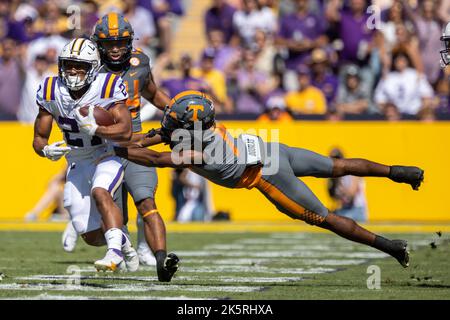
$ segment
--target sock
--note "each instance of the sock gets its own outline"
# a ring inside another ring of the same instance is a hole
[[[164,250],[159,250],[155,252],[155,256],[157,263],[157,265],[163,265],[166,257],[167,256],[167,252]]]
[[[123,236],[122,230],[121,230],[117,228],[111,228],[105,232],[105,237],[107,244],[108,250],[110,249],[114,249],[120,251],[121,251],[122,245],[122,234]]]
[[[376,235],[373,247],[382,251],[386,253],[391,254],[393,253],[395,248],[392,241],[381,236]]]

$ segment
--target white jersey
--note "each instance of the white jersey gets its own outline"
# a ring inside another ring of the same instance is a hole
[[[102,107],[106,109],[112,106],[115,102],[128,99],[126,88],[122,81],[121,77],[112,73],[97,74],[96,79],[92,82],[87,92],[79,99],[75,100],[71,97],[67,88],[58,77],[50,77],[46,78],[37,91],[37,104],[42,108],[52,114],[59,127],[64,134],[64,139],[67,145],[72,148],[71,152],[65,157],[68,159],[87,158],[93,156],[95,151],[102,147],[108,146],[111,142],[97,136],[90,136],[80,132],[77,121],[75,120],[74,113],[75,108],[87,105],[93,105]]]

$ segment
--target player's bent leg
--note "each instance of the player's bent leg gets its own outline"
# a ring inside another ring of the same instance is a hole
[[[106,241],[103,230],[101,228],[99,229],[87,232],[81,235],[82,239],[84,240],[86,244],[93,246],[102,246],[106,245]]]
[[[126,161],[122,162],[125,167],[125,177],[126,185],[134,201],[139,214],[138,221],[138,253],[143,264],[153,264],[157,266],[158,280],[166,282],[170,281],[178,267],[178,259],[175,254],[171,254],[167,255],[166,242],[166,231],[164,222],[157,209],[155,201],[155,196],[158,180],[156,169],[138,165],[131,162]],[[155,258],[151,255],[151,251],[155,254]]]
[[[106,231],[104,234],[108,248],[106,255],[103,259],[97,260],[94,264],[98,271],[116,271],[124,269],[124,259],[122,251],[122,242],[123,234],[122,230],[123,224],[123,218],[119,209],[115,204],[110,193],[106,189],[99,187],[94,187],[91,193],[97,209],[100,213]]]
[[[170,282],[173,276],[178,269],[178,264],[179,260],[175,253],[171,253],[167,254],[166,247],[166,231],[164,222],[157,209],[154,200],[150,198],[148,198],[136,205],[145,223],[145,234],[147,241],[155,255],[158,280],[162,282]]]
[[[156,250],[165,249],[165,229],[163,230],[164,234],[163,243],[154,243],[159,240],[154,238],[156,237],[150,235],[150,233],[145,231],[147,223],[154,234],[158,235],[157,230],[153,230],[155,225],[152,221],[144,222],[142,218],[142,215],[157,208],[153,199],[154,199],[158,181],[157,173],[155,168],[145,167],[123,159],[122,164],[125,169],[125,176],[124,174],[126,188],[132,197],[139,214],[137,219],[138,239],[137,249],[140,261],[142,265],[147,265],[156,266],[156,260],[153,254]],[[149,249],[151,245],[153,249]]]
[[[141,217],[144,223],[144,230],[145,237],[150,248],[151,248],[152,252],[156,252],[161,250],[166,251],[166,231],[164,221],[160,215],[155,203],[154,199],[147,198],[135,204]]]
[[[392,256],[397,259],[400,264],[405,268],[409,266],[409,253],[407,250],[407,242],[404,240],[390,240],[375,234],[359,226],[354,220],[331,213],[329,213],[326,217],[324,221],[320,224],[318,226],[331,231],[349,240],[371,246]]]
[[[75,250],[78,238],[78,234],[73,226],[72,221],[69,221],[67,224],[62,236],[62,241],[63,249],[67,252],[72,252]]]
[[[291,147],[286,145],[280,144],[280,152],[288,155],[289,163],[297,177],[310,176],[326,178],[339,177],[347,175],[351,175],[365,177],[385,177],[399,183],[406,183],[411,185],[414,190],[418,190],[424,179],[424,171],[418,167],[396,166],[389,166],[364,159],[333,159],[321,155],[306,149]]]
[[[270,176],[262,176],[260,181],[258,182],[257,187],[280,211],[295,219],[302,220],[309,224],[321,227],[331,231],[349,240],[368,245],[387,253],[396,258],[404,267],[408,266],[409,257],[406,246],[406,241],[400,240],[389,240],[374,234],[358,225],[356,222],[351,219],[338,216],[329,212],[306,185],[302,181],[295,177],[294,173],[283,167],[276,175]]]
[[[145,229],[148,228],[141,215],[142,214],[138,214],[136,221],[138,234],[137,232],[137,243],[138,241],[137,249],[139,260],[141,265],[150,266],[156,266],[156,259],[150,247],[147,242],[146,235],[149,231],[146,232]]]
[[[105,237],[108,249],[105,257],[101,260],[97,260],[94,264],[98,271],[115,271],[125,269],[125,264],[122,252],[122,248],[123,234],[122,230],[123,224],[123,217],[121,212],[113,200],[113,195],[122,182],[123,176],[123,168],[118,158],[109,158],[96,165],[92,184],[91,195],[95,202],[94,210],[98,211],[103,223],[105,232]]]
[[[333,170],[333,160],[329,158],[309,150],[300,148],[290,147],[286,145],[280,144],[280,154],[281,158],[287,158],[288,164],[292,169],[296,177],[312,176],[317,177],[331,177]]]
[[[113,228],[122,228],[123,224],[123,217],[120,210],[114,202],[112,197],[108,190],[99,187],[95,187],[92,191],[92,196],[95,202],[95,204],[102,217],[103,223],[106,230]]]

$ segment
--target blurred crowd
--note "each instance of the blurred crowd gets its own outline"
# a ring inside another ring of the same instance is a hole
[[[218,113],[237,119],[258,119],[262,121],[290,121],[311,115],[334,121],[354,117],[385,119],[391,121],[410,119],[432,121],[450,114],[450,70],[441,69],[439,62],[440,39],[444,25],[450,21],[450,0],[444,0],[165,0],[94,0],[78,1],[56,0],[0,0],[0,119],[32,122],[36,114],[35,95],[38,84],[45,75],[57,73],[57,55],[70,37],[89,36],[98,18],[112,10],[122,12],[135,28],[135,45],[152,57],[155,80],[171,96],[182,90],[190,89],[205,91],[214,99]],[[204,33],[197,36],[206,38],[206,47],[202,48],[200,56],[187,51],[177,58],[172,53],[173,39],[181,22],[195,1],[209,2],[203,17]]]

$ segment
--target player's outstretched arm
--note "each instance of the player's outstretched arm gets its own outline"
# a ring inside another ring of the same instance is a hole
[[[139,148],[152,146],[160,144],[165,141],[163,141],[163,139],[157,130],[153,129],[152,130],[145,134],[133,134],[133,135],[130,147],[141,147]]]
[[[132,136],[131,115],[126,106],[124,101],[120,101],[113,105],[109,110],[112,114],[116,122],[114,125],[108,126],[98,126],[97,130],[95,131],[95,135],[108,139],[116,141],[129,141]]]
[[[160,167],[183,168],[190,167],[192,163],[195,163],[193,158],[201,158],[202,154],[197,153],[193,151],[188,151],[177,154],[178,153],[166,152],[156,152],[156,151],[144,148],[134,148],[114,147],[115,154],[120,157],[124,158],[136,163],[144,166],[155,167]]]

